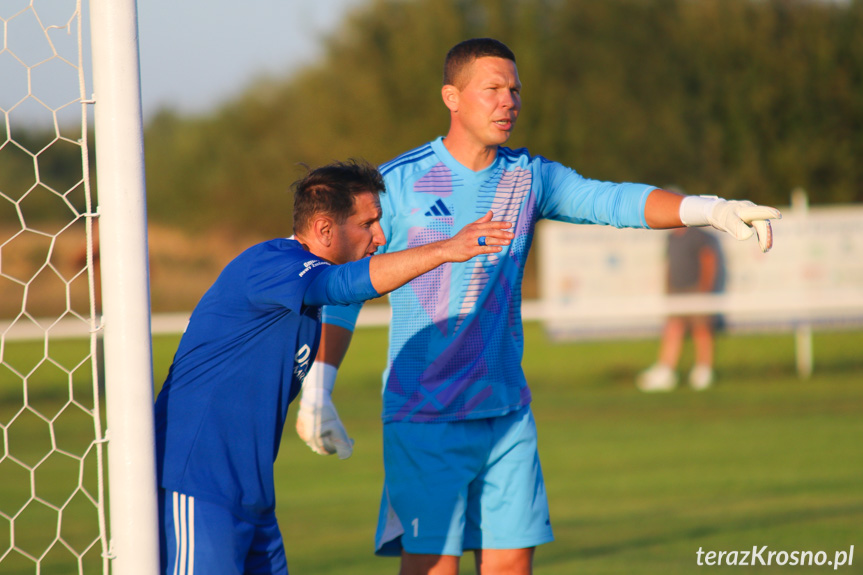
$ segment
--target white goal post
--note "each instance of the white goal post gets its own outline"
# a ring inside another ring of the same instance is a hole
[[[158,572],[159,564],[153,418],[153,389],[143,131],[138,43],[137,9],[135,0],[90,0],[91,15],[97,172],[99,186],[100,244],[107,414],[112,573],[117,575],[150,574]]]

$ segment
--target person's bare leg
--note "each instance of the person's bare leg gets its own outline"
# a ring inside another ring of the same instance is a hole
[[[531,548],[503,550],[489,549],[475,551],[476,575],[532,575],[532,562],[535,548]]]
[[[714,345],[711,319],[707,317],[698,317],[693,322],[692,334],[695,350],[695,364],[690,372],[689,378],[689,382],[693,389],[700,390],[706,389],[712,385],[713,381],[713,371],[712,367],[713,361]]]
[[[659,363],[670,368],[674,369],[678,362],[681,352],[686,329],[686,323],[683,318],[673,317],[667,320],[663,330],[662,338],[660,346]]]
[[[424,554],[415,554],[409,553],[402,551],[401,562],[400,575],[457,575],[459,571],[459,563],[460,557],[456,556]]]
[[[714,341],[712,328],[710,324],[711,319],[707,317],[698,317],[693,320],[692,334],[695,354],[695,364],[708,367],[712,367],[713,363]]]

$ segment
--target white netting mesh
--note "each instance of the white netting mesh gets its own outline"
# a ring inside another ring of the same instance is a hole
[[[99,398],[95,278],[83,48],[81,0],[0,0],[0,293],[0,562],[0,573],[7,575],[30,573],[107,573],[102,444],[103,432]]]

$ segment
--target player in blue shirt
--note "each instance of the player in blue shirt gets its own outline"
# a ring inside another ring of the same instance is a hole
[[[273,471],[289,403],[297,395],[316,355],[320,333],[321,305],[358,303],[388,292],[441,264],[499,252],[512,236],[507,222],[491,222],[492,212],[463,227],[455,236],[411,250],[369,257],[386,241],[380,223],[379,194],[385,190],[379,171],[363,162],[336,163],[312,171],[295,184],[294,236],[254,245],[229,263],[195,308],[155,406],[158,479],[160,494],[162,573],[288,574],[284,547],[276,521]]]
[[[447,264],[393,292],[388,363],[383,378],[383,429],[385,480],[376,540],[377,553],[401,555],[401,574],[456,574],[462,552],[474,549],[478,574],[530,574],[535,546],[553,540],[530,403],[531,395],[522,368],[521,280],[537,221],[544,218],[574,223],[649,228],[711,225],[745,240],[756,232],[763,251],[773,243],[769,219],[779,217],[778,210],[743,202],[680,195],[643,184],[621,184],[591,180],[566,167],[529,152],[504,148],[521,109],[521,87],[513,53],[494,39],[472,39],[454,46],[446,57],[442,98],[451,115],[448,134],[398,157],[381,167],[388,193],[382,200],[382,226],[387,239],[379,254],[449,237],[455,230],[490,209],[498,219],[512,223],[516,238],[503,251],[463,263]],[[351,444],[329,397],[339,365],[349,343],[358,307],[326,310],[319,369],[305,382],[297,425],[301,437],[318,453],[350,454]]]

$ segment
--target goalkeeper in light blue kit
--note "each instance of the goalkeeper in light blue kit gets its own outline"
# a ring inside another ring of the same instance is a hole
[[[411,250],[370,257],[385,240],[380,224],[379,194],[384,190],[380,172],[363,162],[335,163],[312,171],[294,185],[294,237],[268,241],[251,247],[228,264],[194,310],[155,406],[157,470],[160,492],[161,571],[165,574],[288,574],[284,546],[276,520],[273,469],[289,404],[296,395],[316,355],[320,333],[320,311],[323,304],[347,304],[377,297],[446,262],[499,252],[512,236],[507,222],[492,222],[491,211],[466,226],[452,237]],[[490,238],[486,246],[477,245],[480,237]]]
[[[377,554],[401,556],[401,575],[458,573],[459,558],[465,550],[474,550],[478,574],[530,574],[534,548],[553,539],[530,402],[532,397],[522,369],[521,281],[536,222],[544,218],[580,224],[596,224],[640,228],[663,228],[711,225],[744,240],[756,233],[764,251],[773,244],[769,219],[781,217],[777,210],[748,202],[684,196],[642,184],[619,184],[586,179],[566,166],[505,146],[521,109],[520,83],[513,53],[494,39],[472,39],[454,46],[446,57],[442,97],[452,119],[447,135],[408,152],[381,166],[388,193],[382,198],[382,227],[388,240],[378,253],[386,253],[448,238],[464,224],[491,210],[497,219],[512,223],[516,238],[502,251],[462,263],[446,264],[391,293],[392,315],[388,361],[383,377],[383,431],[385,480],[376,539]],[[358,307],[325,308],[321,354],[304,386],[297,424],[299,434],[317,453],[350,456],[352,445],[330,400],[337,369],[349,343]]]

